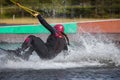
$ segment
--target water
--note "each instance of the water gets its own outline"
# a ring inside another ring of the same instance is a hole
[[[118,80],[120,79],[119,74],[120,76],[120,51],[118,47],[104,36],[99,35],[97,38],[94,36],[88,33],[86,34],[76,34],[74,38],[76,40],[71,41],[71,45],[69,46],[69,50],[67,53],[63,52],[61,52],[58,56],[51,60],[43,60],[39,58],[35,52],[33,54],[28,61],[25,61],[21,59],[17,58],[14,59],[16,60],[10,59],[7,57],[7,55],[3,54],[2,50],[1,49],[0,62],[0,71],[0,80]],[[1,44],[0,47],[6,49],[16,49],[16,47],[18,47],[22,44]],[[103,37],[107,42],[107,43],[103,41]]]
[[[83,68],[78,68],[62,69],[41,69],[37,70],[29,69],[9,69],[0,71],[0,80],[120,80],[119,74],[120,76],[120,70],[119,68],[111,67],[81,67]]]

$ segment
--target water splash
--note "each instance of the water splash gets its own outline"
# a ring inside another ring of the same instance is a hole
[[[102,65],[112,66],[110,65],[119,66],[120,64],[120,52],[118,48],[116,47],[114,43],[113,43],[104,36],[98,35],[97,38],[91,34],[87,33],[85,34],[81,34],[77,33],[74,38],[76,39],[72,41],[71,40],[71,45],[69,47],[69,51],[67,52],[61,52],[58,56],[51,60],[42,60],[37,56],[35,52],[34,53],[27,62],[21,59],[17,60],[8,60],[4,63],[1,59],[6,56],[4,54],[0,55],[0,63],[3,63],[5,64],[0,66],[2,68],[24,68],[41,69],[50,69],[67,68],[78,67],[95,66],[104,66]],[[105,41],[105,37],[107,42],[108,40],[108,43],[105,43],[102,39],[104,38]],[[3,51],[2,53],[4,53]]]

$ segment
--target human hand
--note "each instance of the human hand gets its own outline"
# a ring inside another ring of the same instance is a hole
[[[36,13],[32,16],[36,17],[40,14],[38,13]]]

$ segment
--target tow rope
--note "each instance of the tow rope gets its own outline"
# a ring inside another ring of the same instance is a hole
[[[39,14],[40,13],[36,11],[26,7],[17,2],[13,1],[15,0],[10,0],[11,2],[24,10],[34,16],[36,15],[34,15],[35,13]]]

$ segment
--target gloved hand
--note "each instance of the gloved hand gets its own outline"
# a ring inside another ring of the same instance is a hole
[[[36,13],[32,16],[36,17],[40,14],[38,13]]]

